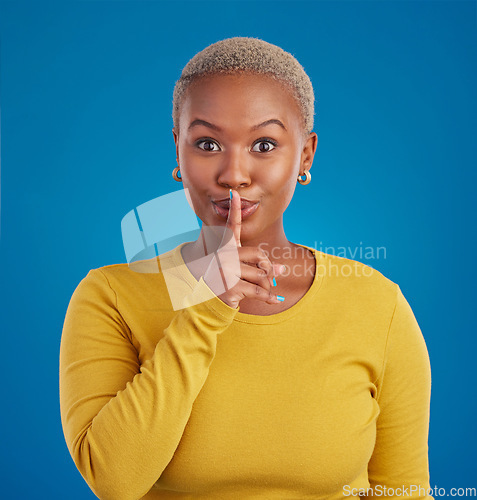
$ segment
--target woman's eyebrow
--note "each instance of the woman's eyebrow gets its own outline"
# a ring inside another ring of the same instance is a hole
[[[222,129],[221,128],[204,120],[200,119],[194,119],[188,127],[188,131],[195,126],[202,125],[212,129],[221,133]],[[277,119],[270,119],[254,126],[249,130],[253,131],[271,124],[276,124],[283,128],[286,132],[287,129],[281,121]]]
[[[280,120],[276,119],[270,119],[252,127],[251,130],[252,131],[253,131],[259,128],[272,124],[276,124],[283,128],[285,131],[287,130],[283,123]]]
[[[192,121],[188,128],[188,130],[189,130],[195,126],[200,125],[202,125],[217,131],[220,132],[221,132],[221,128],[206,121],[201,119],[196,119]]]

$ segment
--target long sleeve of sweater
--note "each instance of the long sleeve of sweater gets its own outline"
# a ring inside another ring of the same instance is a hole
[[[217,336],[228,328],[237,311],[221,301],[217,297],[177,311],[155,347],[152,357],[141,364],[127,324],[117,308],[117,297],[106,276],[100,269],[93,269],[80,283],[73,294],[65,318],[60,349],[60,397],[61,417],[67,446],[78,469],[94,493],[103,500],[137,500],[147,493],[173,457],[191,413],[193,403],[204,384],[216,352]],[[208,289],[202,278],[193,293],[199,295]]]
[[[380,409],[377,425],[376,444],[368,466],[369,482],[376,495],[381,495],[387,498],[424,498],[428,500],[433,498],[428,492],[429,488],[428,439],[431,380],[430,363],[426,345],[422,333],[409,304],[397,285],[396,303],[387,339],[383,368],[376,384],[378,390],[377,399]]]

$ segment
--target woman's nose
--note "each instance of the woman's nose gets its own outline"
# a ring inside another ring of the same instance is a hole
[[[247,156],[247,152],[246,152],[236,150],[228,152],[222,156],[218,178],[217,180],[219,184],[229,186],[234,188],[243,185],[247,185],[251,183],[250,170],[250,160]]]

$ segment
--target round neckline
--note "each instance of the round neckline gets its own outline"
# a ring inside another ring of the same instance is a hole
[[[271,324],[283,322],[306,310],[321,287],[323,280],[323,275],[319,275],[319,269],[323,268],[320,264],[323,257],[323,253],[309,246],[300,244],[295,244],[311,250],[315,259],[315,274],[314,279],[310,287],[300,300],[289,308],[274,314],[268,315],[257,315],[240,312],[240,304],[237,312],[234,317],[233,321],[252,324]],[[188,284],[193,288],[198,284],[198,282],[187,266],[182,256],[181,249],[187,244],[193,242],[184,242],[173,249],[171,256],[177,269]],[[213,300],[221,300],[217,296]]]

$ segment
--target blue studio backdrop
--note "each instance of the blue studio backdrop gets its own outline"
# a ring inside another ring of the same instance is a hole
[[[284,219],[288,240],[369,264],[399,285],[413,310],[427,343],[432,369],[431,415],[429,441],[431,485],[443,488],[476,487],[475,461],[477,445],[475,348],[476,216],[475,198],[477,147],[477,10],[475,1],[262,1],[258,2],[78,1],[49,2],[0,1],[1,194],[0,261],[3,394],[1,471],[3,499],[95,499],[73,463],[65,444],[60,421],[58,380],[60,339],[65,313],[73,291],[90,269],[126,261],[121,234],[121,219],[136,206],[181,188],[170,175],[176,165],[171,113],[172,91],[183,67],[193,55],[211,43],[232,36],[254,36],[275,44],[296,56],[313,81],[316,99],[315,131],[319,138],[309,186],[298,186]]]

